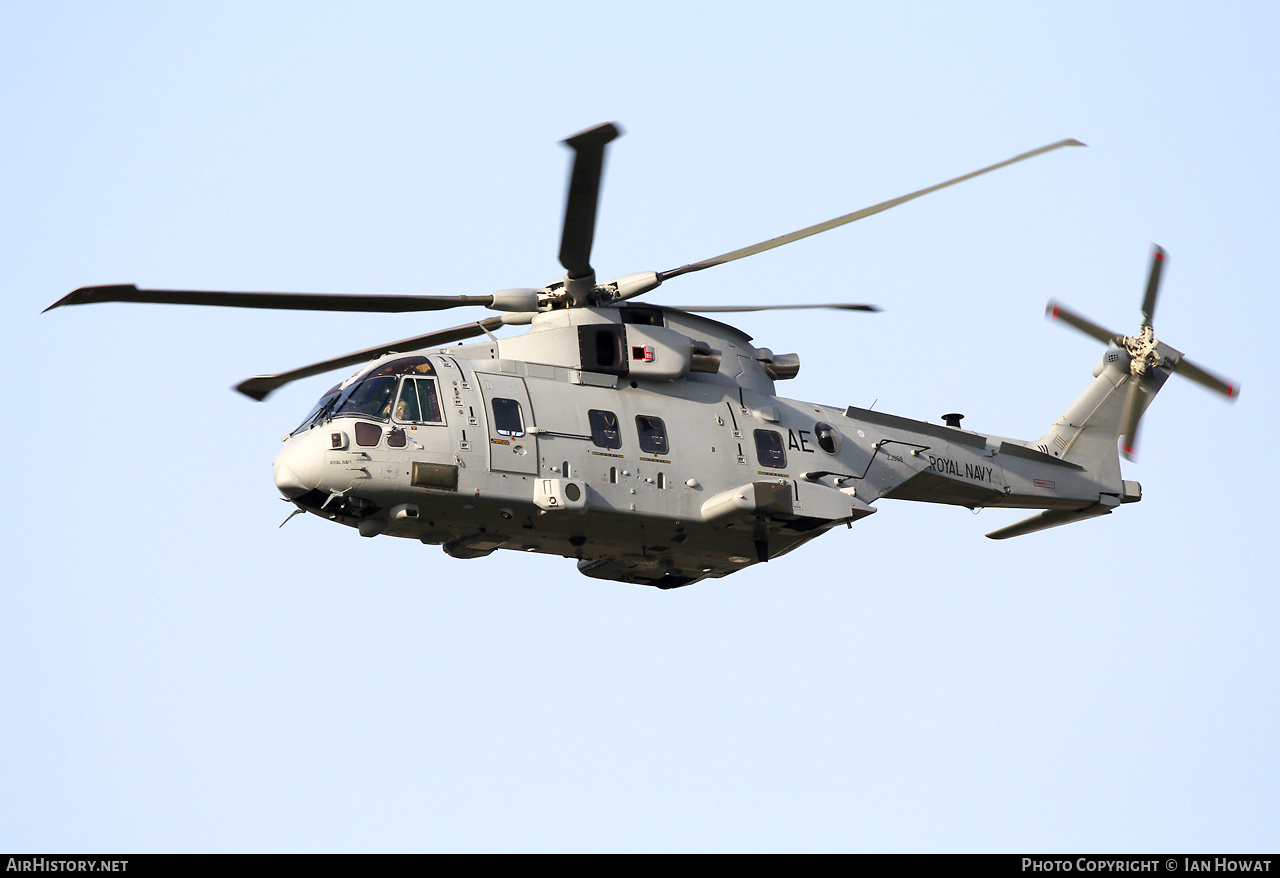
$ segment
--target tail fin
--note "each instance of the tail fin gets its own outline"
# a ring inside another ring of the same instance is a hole
[[[1129,381],[1135,380],[1130,369],[1130,355],[1122,348],[1112,343],[1094,371],[1095,380],[1033,446],[1039,451],[1082,466],[1107,486],[1122,492],[1122,482],[1117,441],[1123,427],[1122,420]],[[1144,410],[1161,388],[1169,373],[1157,368],[1142,379],[1141,404]]]

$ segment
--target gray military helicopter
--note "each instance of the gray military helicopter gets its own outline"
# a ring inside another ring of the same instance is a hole
[[[1063,140],[931,187],[757,244],[666,271],[637,273],[599,284],[590,259],[606,145],[621,131],[605,123],[563,141],[574,152],[559,258],[567,274],[547,286],[459,297],[143,290],[131,285],[81,287],[50,307],[115,301],[356,312],[434,311],[479,304],[501,314],[241,383],[236,389],[259,401],[285,383],[361,363],[356,373],[327,391],[274,458],[275,485],[294,508],[355,528],[363,536],[392,535],[437,545],[454,558],[479,558],[501,548],[568,556],[587,577],[672,588],[722,576],[785,554],[829,531],[873,514],[881,498],[982,507],[1030,508],[1044,511],[986,535],[999,540],[1097,516],[1141,499],[1139,483],[1122,479],[1117,438],[1131,460],[1141,416],[1170,375],[1176,373],[1234,400],[1240,387],[1196,365],[1154,336],[1152,322],[1165,253],[1156,247],[1136,336],[1122,336],[1051,301],[1046,313],[1108,345],[1091,384],[1041,438],[1025,442],[966,430],[952,413],[939,425],[855,407],[837,408],[779,397],[774,383],[797,376],[800,358],[754,346],[747,333],[700,314],[766,310],[749,306],[667,307],[631,301],[669,280],[759,253],[869,216],[932,192],[1079,141]],[[874,305],[767,305],[873,311]],[[524,335],[498,339],[495,329],[529,324]],[[480,343],[445,347],[481,335]]]

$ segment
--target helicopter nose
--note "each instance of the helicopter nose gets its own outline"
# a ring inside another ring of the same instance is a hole
[[[316,488],[320,480],[325,462],[324,453],[317,444],[311,441],[309,436],[304,435],[292,438],[275,457],[273,463],[273,473],[276,486],[285,497],[291,499],[301,496]]]

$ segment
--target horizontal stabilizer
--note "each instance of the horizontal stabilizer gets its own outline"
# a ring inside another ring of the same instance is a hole
[[[1099,503],[1081,510],[1046,510],[1034,516],[990,532],[986,536],[992,539],[1006,539],[1110,513],[1113,507]]]

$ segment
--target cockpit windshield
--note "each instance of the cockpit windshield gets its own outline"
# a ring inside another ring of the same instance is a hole
[[[325,393],[302,422],[290,435],[295,435],[325,420],[329,415],[340,394],[339,386],[335,386]]]
[[[422,356],[399,358],[385,363],[343,389],[339,386],[329,389],[291,436],[334,417],[355,416],[389,420],[401,375],[435,375],[435,370],[429,360]]]
[[[363,416],[382,419],[389,418],[398,378],[394,376],[379,376],[367,378],[350,386],[338,401],[334,411],[334,416]]]

